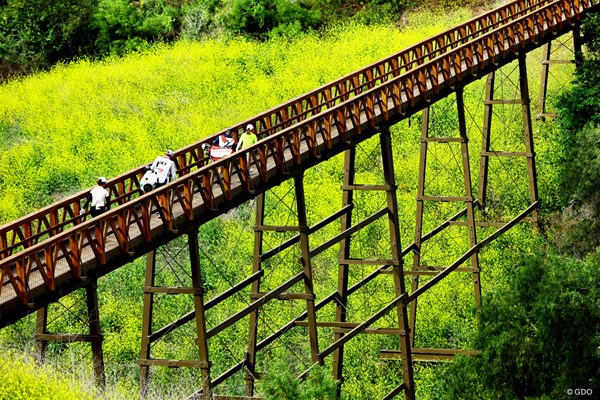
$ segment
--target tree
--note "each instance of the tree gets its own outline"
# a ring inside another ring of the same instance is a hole
[[[594,13],[587,16],[582,25],[583,39],[587,52],[578,56],[578,63],[573,87],[559,96],[556,105],[558,117],[560,140],[564,153],[560,168],[562,169],[561,190],[563,206],[568,206],[562,217],[560,222],[564,222],[562,229],[557,236],[559,246],[564,250],[580,256],[595,249],[600,243],[600,193],[597,189],[600,185],[600,127],[600,13]]]
[[[508,270],[510,288],[493,294],[484,304],[482,316],[482,328],[478,335],[477,346],[481,351],[481,355],[471,358],[461,358],[446,368],[440,379],[435,398],[479,398],[502,399],[534,397],[568,398],[568,389],[590,389],[595,393],[600,393],[600,304],[600,280],[597,272],[600,265],[600,251],[583,260],[564,257],[542,249],[537,255],[520,254],[516,266]]]
[[[0,77],[0,83],[10,76],[30,73],[37,70],[44,69],[60,61],[69,60],[88,53],[91,49],[92,42],[88,28],[95,5],[95,0],[62,0],[56,1],[34,0],[9,0],[0,7]]]
[[[132,2],[128,0],[100,0],[92,19],[91,27],[97,31],[95,42],[97,55],[122,55],[128,52],[145,49],[150,43],[171,41],[176,38],[179,29],[178,25],[181,14],[181,7],[169,4],[167,0],[156,0],[136,1]]]

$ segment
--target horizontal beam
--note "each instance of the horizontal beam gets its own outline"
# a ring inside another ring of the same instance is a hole
[[[169,287],[159,286],[161,287],[153,286],[143,286],[143,293],[152,293],[175,294],[186,294],[201,295],[202,293],[202,288],[178,287]]]
[[[515,152],[495,151],[483,151],[485,152],[481,152],[481,156],[488,157],[492,156],[501,157],[533,157],[534,155],[533,153],[523,152]]]
[[[389,191],[394,189],[391,185],[377,185],[359,184],[356,184],[352,185],[341,185],[341,190],[346,191]]]
[[[539,206],[539,200],[533,203],[525,210],[505,225],[472,247],[457,260],[447,268],[440,272],[428,281],[422,286],[409,295],[409,302],[411,302],[428,290],[468,259],[475,253],[519,222],[535,209]]]
[[[383,265],[387,266],[396,265],[400,265],[400,261],[391,259],[357,259],[351,258],[353,259],[340,259],[338,263],[342,265]]]
[[[234,285],[225,291],[205,303],[205,311],[215,306],[259,278],[264,274],[264,270],[259,270],[247,278]],[[192,321],[195,317],[195,311],[191,311],[176,321],[163,327],[150,335],[149,342],[152,343],[160,339],[169,332],[186,323]]]
[[[35,334],[34,337],[36,341],[46,341],[69,342],[67,343],[76,342],[102,342],[104,336],[100,335],[78,334],[53,334],[45,333],[43,334]]]
[[[335,213],[328,217],[320,221],[314,225],[310,227],[308,233],[310,234],[316,231],[321,229],[325,226],[341,217],[342,216],[347,214],[353,207],[352,204],[344,207]],[[264,253],[260,257],[260,261],[263,262],[280,252],[299,242],[300,238],[300,235],[296,235],[286,241],[280,245]]]
[[[437,143],[461,143],[465,141],[463,138],[459,138],[455,137],[452,138],[448,137],[428,137],[424,138],[421,138],[420,141],[421,142],[431,143],[429,142]]]
[[[459,196],[416,196],[417,201],[429,201],[452,202],[471,202],[475,199],[473,197]]]
[[[401,302],[407,303],[406,302],[408,298],[407,293],[403,293],[387,305],[374,314],[365,321],[361,323],[325,349],[319,354],[319,358],[323,359],[334,351],[341,347],[350,340],[388,313]]]
[[[281,300],[315,300],[315,294],[298,293],[281,293],[274,298]],[[265,292],[259,292],[257,293],[252,293],[249,297],[254,300],[259,299],[265,296]]]
[[[457,355],[473,356],[482,353],[478,350],[464,349],[452,349],[430,348],[412,348],[411,351],[413,361],[450,361]],[[379,354],[382,359],[399,360],[403,358],[400,350],[380,350]]]
[[[429,271],[419,270],[410,270],[404,271],[405,276],[406,275],[415,276],[434,276],[438,274],[439,272],[443,270],[444,269],[439,269],[441,270],[433,270]],[[457,268],[452,272],[467,272],[472,273],[477,271],[471,268]]]
[[[139,359],[138,361],[139,365],[144,366],[159,366],[176,367],[199,368],[208,368],[210,365],[210,363],[201,361],[193,360],[187,360],[165,359]]]

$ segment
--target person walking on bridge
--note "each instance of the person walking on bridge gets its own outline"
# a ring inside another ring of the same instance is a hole
[[[80,215],[82,215],[86,212],[89,205],[91,204],[90,213],[93,218],[101,214],[109,209],[109,204],[110,194],[105,188],[107,181],[105,177],[99,177],[97,181],[97,185],[89,193],[85,203],[80,211]]]
[[[251,123],[246,126],[246,131],[240,136],[239,141],[236,148],[236,151],[246,148],[257,142],[258,138],[254,132],[254,127]],[[247,155],[247,162],[249,167],[250,161],[250,152]],[[250,167],[248,172],[252,173],[252,169]]]
[[[245,131],[240,137],[239,141],[236,148],[236,151],[246,148],[257,142],[258,139],[256,135],[253,131],[254,131],[254,127],[252,124],[248,124]]]
[[[176,170],[174,158],[174,152],[171,150],[167,150],[163,156],[158,156],[148,168],[150,170],[156,175],[156,182],[153,188],[157,188],[161,186],[165,185],[171,181],[176,179]]]

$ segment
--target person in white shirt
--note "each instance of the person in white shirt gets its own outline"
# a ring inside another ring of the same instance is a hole
[[[164,156],[158,156],[153,162],[150,166],[149,169],[155,173],[157,180],[156,184],[153,188],[157,188],[166,184],[171,181],[176,179],[176,171],[174,159],[174,152],[171,150],[167,150]]]
[[[97,181],[97,186],[94,187],[90,192],[83,207],[80,211],[80,215],[85,213],[89,205],[91,205],[90,212],[91,216],[95,217],[101,214],[109,209],[109,204],[110,194],[105,188],[107,181],[105,177],[99,177]]]

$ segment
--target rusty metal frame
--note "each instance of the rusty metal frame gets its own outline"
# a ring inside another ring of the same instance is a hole
[[[411,294],[418,290],[419,284],[419,276],[424,275],[434,275],[438,272],[427,271],[427,267],[421,265],[421,251],[424,210],[424,201],[448,201],[465,202],[465,208],[460,214],[466,216],[467,220],[465,224],[468,230],[469,242],[473,247],[477,242],[475,214],[475,206],[477,202],[473,196],[470,167],[464,102],[462,88],[456,92],[456,103],[458,119],[459,138],[437,138],[429,136],[430,124],[430,107],[423,110],[420,146],[419,176],[418,181],[416,216],[413,263],[410,273],[412,277],[411,286]],[[426,196],[426,181],[428,145],[432,143],[439,143],[441,142],[450,144],[454,143],[460,145],[461,150],[462,172],[464,183],[464,196]],[[460,271],[471,272],[473,276],[474,294],[477,313],[480,314],[481,306],[480,267],[477,251],[471,257],[471,267]],[[413,347],[416,333],[417,311],[417,298],[410,305],[411,343]]]
[[[542,66],[540,89],[540,93],[538,101],[537,113],[537,117],[545,121],[546,118],[554,118],[556,114],[547,112],[546,107],[549,77],[550,73],[550,66],[554,64],[567,64],[576,63],[582,52],[582,45],[581,34],[579,25],[575,25],[572,30],[573,50],[574,59],[569,60],[559,59],[551,59],[552,47],[552,42],[548,42],[543,48],[543,58],[541,62]]]
[[[543,8],[547,9],[555,0],[518,0],[499,7],[471,20],[421,42],[391,56],[370,65],[245,121],[239,123],[229,128],[237,135],[243,131],[247,124],[254,125],[258,136],[262,138],[272,136],[279,132],[361,94],[371,89],[454,50],[473,40],[484,37],[506,25]],[[88,191],[82,191],[59,202],[0,227],[0,260],[83,222],[88,215],[80,216],[79,212],[87,196]],[[139,182],[145,171],[143,166],[109,180],[106,186],[111,195],[111,206],[121,205],[140,196]],[[209,158],[201,145],[210,143],[226,130],[220,132],[176,152],[177,172],[180,177],[209,164]],[[576,18],[587,8],[592,7],[592,1],[577,1],[568,2],[567,6],[573,9]],[[556,10],[549,8],[550,15],[541,15],[539,23],[544,24],[546,19],[552,19]],[[487,45],[496,46],[493,38]],[[450,62],[444,68],[450,67]]]
[[[210,363],[208,348],[209,331],[207,331],[205,313],[207,306],[204,300],[204,295],[202,284],[198,234],[198,230],[194,229],[187,234],[188,248],[190,258],[191,280],[191,287],[167,287],[155,285],[156,271],[156,251],[151,251],[146,256],[146,279],[144,291],[141,350],[139,362],[140,366],[140,380],[141,396],[145,397],[149,383],[148,379],[150,366],[187,367],[197,368],[201,370],[202,379],[201,383],[203,400],[208,400],[212,398],[212,383],[210,375]],[[152,327],[154,303],[154,296],[157,292],[174,295],[179,294],[193,294],[194,309],[192,317],[195,321],[197,337],[195,341],[198,347],[199,360],[178,360],[153,358],[151,354],[152,344],[163,337],[167,333],[182,325],[180,320],[166,327],[153,332]]]
[[[220,161],[191,172],[157,191],[133,199],[93,220],[81,223],[0,261],[3,278],[0,295],[9,286],[23,304],[30,303],[30,278],[32,273],[39,274],[50,292],[55,286],[55,269],[59,258],[67,261],[75,277],[80,276],[81,254],[86,246],[93,251],[100,265],[108,265],[106,250],[107,231],[117,240],[123,256],[130,258],[138,254],[129,236],[132,228],[139,229],[148,248],[155,239],[151,237],[152,225],[149,212],[153,206],[160,211],[164,230],[176,234],[174,226],[178,223],[170,220],[172,207],[181,207],[186,220],[200,223],[219,214],[219,208],[234,206],[244,201],[246,196],[260,192],[288,178],[287,171],[300,166],[307,168],[319,162],[323,155],[329,156],[343,149],[352,137],[355,142],[368,138],[380,123],[394,123],[421,109],[434,98],[438,99],[513,60],[521,54],[552,40],[557,34],[571,30],[586,10],[596,6],[591,1],[559,0],[516,19],[381,84],[264,139],[254,145]],[[210,185],[210,176],[221,168],[236,171],[231,177],[220,177],[223,189]],[[257,162],[258,177],[250,174],[246,160],[249,153]],[[171,200],[167,208],[157,200],[162,196]],[[100,233],[91,241],[90,229]],[[202,203],[199,207],[194,206],[194,201]],[[82,236],[87,240],[79,241]]]
[[[495,88],[495,72],[491,72],[487,77],[484,107],[484,117],[482,135],[482,143],[478,197],[478,204],[480,208],[484,208],[487,201],[489,170],[489,157],[526,157],[529,190],[530,204],[536,203],[539,199],[537,183],[537,176],[532,127],[532,121],[527,74],[526,57],[524,53],[518,57],[518,66],[519,80],[518,89],[521,96],[517,99],[498,99],[494,98]],[[490,146],[492,136],[493,108],[495,104],[520,104],[523,123],[523,133],[525,152],[503,151],[491,151]],[[537,228],[539,224],[539,215],[538,210],[532,210],[531,220]]]

